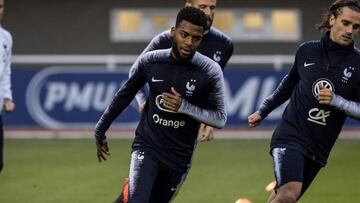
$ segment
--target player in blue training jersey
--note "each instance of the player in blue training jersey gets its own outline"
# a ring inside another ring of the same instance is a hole
[[[270,112],[290,98],[290,102],[284,112],[282,119],[273,133],[271,144],[271,154],[273,159],[276,184],[275,190],[269,198],[268,202],[272,203],[287,202],[292,203],[297,201],[310,185],[321,168],[325,166],[330,152],[339,134],[347,116],[360,120],[360,51],[354,47],[354,37],[358,34],[360,27],[360,3],[356,0],[338,0],[333,2],[318,29],[327,29],[320,41],[313,41],[302,44],[296,52],[295,61],[292,68],[272,95],[263,102],[258,111],[248,117],[249,127],[256,127]]]
[[[167,203],[173,198],[184,180],[190,168],[192,155],[195,148],[200,122],[218,128],[224,127],[226,120],[226,114],[224,98],[224,81],[221,69],[219,65],[196,51],[200,44],[207,25],[206,16],[201,10],[187,6],[179,12],[176,21],[176,26],[171,29],[171,33],[174,39],[172,47],[167,49],[152,51],[142,55],[137,61],[135,70],[128,80],[116,94],[113,100],[101,117],[96,126],[95,132],[98,161],[106,160],[109,151],[105,133],[116,118],[130,103],[139,89],[147,83],[149,84],[149,97],[144,109],[140,122],[136,130],[132,148],[128,187],[126,188],[127,194],[123,196],[123,202],[134,203]]]
[[[1,113],[4,112],[11,112],[15,109],[15,104],[12,99],[11,82],[11,67],[10,69],[11,61],[12,39],[11,34],[0,26],[0,42],[2,45],[0,49],[1,53],[0,68],[0,173],[3,167],[3,149],[4,133]],[[0,21],[2,20],[4,12],[4,0],[0,0]]]
[[[207,24],[202,41],[197,51],[213,60],[218,63],[223,71],[233,52],[234,46],[232,40],[222,32],[213,27],[212,26],[215,14],[217,4],[217,0],[185,0],[185,7],[192,7],[197,8],[201,10],[206,14],[207,20]],[[150,51],[169,48],[172,46],[173,38],[171,34],[171,30],[167,30],[154,37],[141,54],[144,54]],[[212,126],[201,124],[199,130],[199,134],[198,136],[200,141],[209,141],[213,140],[214,134],[214,129]],[[136,100],[138,104],[140,113],[142,112],[146,102],[147,97],[143,89],[141,89],[136,96]],[[135,70],[136,66],[134,64],[130,70],[129,77]],[[115,202],[121,203],[122,195],[123,191]],[[125,188],[128,180],[126,178],[124,185]]]
[[[233,43],[231,39],[223,33],[215,28],[212,27],[214,17],[217,3],[217,0],[186,0],[185,7],[192,7],[197,8],[201,10],[206,14],[207,18],[207,27],[204,33],[202,41],[197,51],[211,59],[216,62],[224,69],[226,65],[233,53]],[[170,30],[168,30],[154,37],[145,49],[142,54],[146,53],[153,50],[164,49],[170,48],[172,45],[173,37]],[[205,125],[201,125],[199,132],[199,137],[200,141],[208,141],[213,139],[213,127]],[[142,88],[136,96],[136,100],[139,106],[139,109],[141,113],[146,101],[146,95]],[[135,66],[131,66],[130,75],[134,70]]]

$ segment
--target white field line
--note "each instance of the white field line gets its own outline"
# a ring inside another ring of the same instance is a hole
[[[54,130],[32,129],[5,129],[5,138],[9,139],[85,139],[93,139],[93,130],[84,129],[78,130]],[[215,139],[268,139],[272,136],[273,129],[254,129],[250,130],[246,129],[224,129],[222,130],[215,130]],[[108,134],[107,133],[108,138],[123,139],[130,139],[134,137],[134,129],[123,130],[110,130]],[[354,139],[360,139],[360,128],[352,128],[350,129],[344,129],[341,133],[339,138]]]

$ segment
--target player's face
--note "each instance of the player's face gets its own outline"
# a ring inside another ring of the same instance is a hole
[[[217,1],[215,0],[193,0],[188,2],[187,2],[185,6],[189,6],[197,8],[203,11],[206,15],[208,19],[208,28],[209,30],[212,25],[214,18],[216,6]]]
[[[4,0],[0,0],[0,22],[2,20],[4,12]]]
[[[351,43],[356,35],[359,33],[360,25],[360,13],[351,9],[347,7],[343,7],[339,15],[337,17],[333,16],[330,17],[329,21],[330,27],[331,25],[330,34],[330,39],[335,42],[341,45],[345,46]]]
[[[171,33],[174,39],[172,48],[174,57],[178,59],[179,60],[187,60],[191,59],[195,52],[198,48],[201,42],[204,30],[203,27],[195,25],[185,20],[183,20],[179,25],[178,27],[174,27],[171,29]]]

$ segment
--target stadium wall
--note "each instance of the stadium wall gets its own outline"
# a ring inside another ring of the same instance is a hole
[[[10,30],[14,38],[14,54],[123,54],[137,54],[141,52],[145,46],[147,42],[136,42],[112,43],[110,39],[110,11],[114,8],[179,8],[183,6],[185,1],[183,0],[170,1],[166,0],[158,0],[154,1],[142,0],[135,1],[129,0],[104,0],[100,1],[90,0],[65,0],[61,1],[37,0],[28,1],[24,0],[14,0],[12,1],[6,1],[6,12],[3,24],[4,27]],[[255,43],[249,42],[235,43],[235,54],[293,54],[299,44],[303,41],[317,39],[320,35],[316,30],[314,26],[320,19],[320,14],[323,8],[328,7],[329,0],[293,0],[289,1],[279,0],[258,0],[246,1],[218,0],[218,8],[284,8],[299,9],[302,13],[302,39],[297,42],[259,42]]]

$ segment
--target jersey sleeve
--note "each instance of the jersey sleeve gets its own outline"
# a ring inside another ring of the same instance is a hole
[[[12,44],[12,38],[10,34],[8,35],[9,47],[9,52],[7,56],[6,57],[5,67],[4,74],[1,80],[0,81],[0,86],[2,89],[3,93],[3,97],[8,99],[12,100],[11,80],[11,68]]]
[[[111,124],[131,102],[138,91],[140,89],[145,85],[146,81],[144,70],[143,70],[145,65],[142,61],[142,56],[134,65],[135,68],[133,73],[120,89],[118,90],[109,106],[106,109],[97,123],[95,129],[95,136],[98,138],[105,139],[105,133],[109,128]]]
[[[299,51],[297,51],[294,63],[292,67],[288,73],[282,80],[276,89],[269,97],[264,100],[259,109],[257,112],[263,119],[268,116],[268,114],[289,99],[292,93],[294,88],[298,82],[300,78],[299,77],[297,66],[297,60],[298,62],[300,56]]]
[[[170,48],[172,42],[171,37],[168,30],[154,37],[146,47],[141,54],[136,60],[137,61],[138,61],[140,57],[146,53],[154,50]],[[139,106],[146,101],[147,97],[144,88],[141,88],[136,95],[135,98]],[[129,78],[134,73],[137,66],[135,66],[136,62],[131,66],[129,73]]]
[[[354,101],[348,100],[344,98],[339,95],[334,94],[330,104],[332,106],[339,110],[343,111],[348,116],[357,120],[360,120],[360,87],[358,90],[357,97],[357,101]]]
[[[233,54],[234,46],[232,41],[229,41],[228,44],[225,54],[225,56],[223,62],[220,64],[219,64],[224,71],[225,67]]]
[[[217,64],[218,71],[216,75],[211,78],[212,82],[208,99],[208,108],[206,109],[198,107],[192,104],[185,99],[182,100],[182,103],[178,111],[179,113],[183,113],[188,115],[201,122],[216,128],[220,128],[224,127],[227,119],[227,115],[225,103],[224,98],[224,79],[220,68]]]

